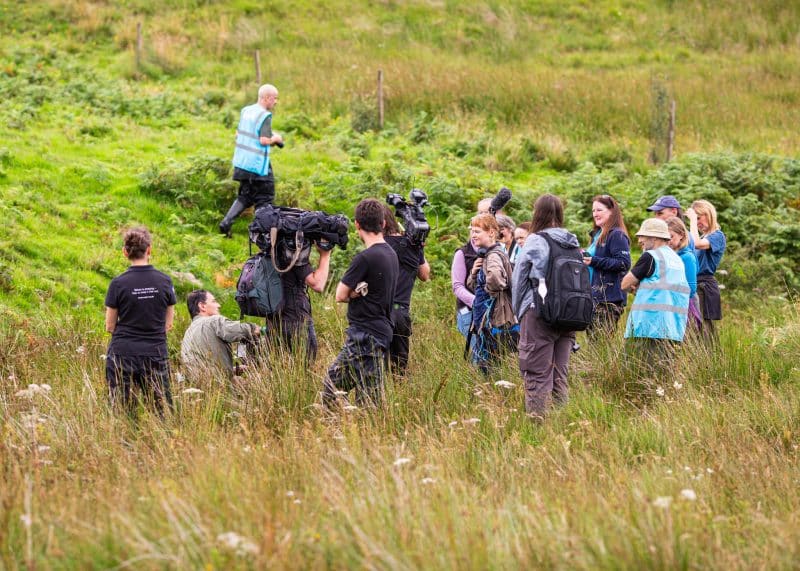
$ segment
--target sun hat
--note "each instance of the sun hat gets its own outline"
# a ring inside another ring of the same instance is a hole
[[[639,231],[636,234],[636,236],[649,237],[670,240],[671,236],[666,222],[656,218],[650,218],[643,221]]]
[[[674,196],[670,195],[666,195],[658,198],[654,204],[647,208],[648,211],[660,211],[666,208],[675,208],[680,209],[681,207],[679,202]]]

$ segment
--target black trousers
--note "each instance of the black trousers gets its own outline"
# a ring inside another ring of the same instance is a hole
[[[274,179],[270,175],[269,179],[247,179],[239,180],[239,190],[237,199],[243,203],[246,207],[254,206],[257,208],[273,203],[275,196],[275,190]]]
[[[324,380],[322,393],[323,403],[326,407],[330,407],[336,402],[340,392],[346,393],[355,389],[357,405],[366,406],[377,406],[382,404],[384,391],[386,349],[372,336],[364,332],[347,330],[345,344],[328,370]]]
[[[173,403],[170,385],[170,371],[168,359],[160,357],[132,355],[118,355],[108,354],[106,361],[106,378],[109,386],[112,405],[122,405],[127,411],[132,411],[137,403],[132,391],[137,386],[143,401],[153,404],[158,412],[163,415],[165,404],[172,409]]]
[[[304,320],[284,320],[278,315],[266,317],[266,323],[271,332],[276,332],[271,335],[270,341],[273,345],[272,349],[281,347],[289,352],[293,351],[298,341],[305,341],[305,355],[306,365],[312,364],[316,359],[318,348],[318,343],[313,320],[310,316]]]
[[[389,355],[391,364],[395,372],[404,375],[406,371],[408,363],[410,350],[410,338],[412,334],[412,322],[409,308],[401,306],[396,306],[391,313],[391,318],[394,325],[393,335],[389,350]]]

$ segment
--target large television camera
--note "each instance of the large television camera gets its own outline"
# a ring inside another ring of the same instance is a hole
[[[317,243],[322,250],[332,250],[336,245],[345,250],[349,239],[348,235],[349,219],[341,214],[331,215],[321,211],[309,211],[297,208],[268,205],[256,209],[253,222],[249,226],[250,242],[256,244],[260,250],[273,257],[273,263],[283,268],[289,264],[302,265],[308,263],[308,257],[312,243]]]
[[[387,203],[395,208],[396,217],[402,219],[406,235],[410,242],[416,245],[424,245],[430,231],[430,227],[422,208],[428,205],[428,199],[426,193],[419,189],[413,189],[410,194],[408,201],[399,194],[388,194],[386,198]]]

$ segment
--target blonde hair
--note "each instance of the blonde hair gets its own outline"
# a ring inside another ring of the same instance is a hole
[[[490,232],[494,230],[495,236],[499,235],[499,225],[494,215],[486,213],[474,216],[470,222],[470,227],[477,227]]]
[[[688,232],[684,222],[678,217],[670,217],[666,222],[669,230],[681,236],[681,240],[678,246],[678,250],[685,248],[689,244]]]
[[[720,226],[717,220],[717,215],[715,207],[707,200],[696,200],[691,204],[692,209],[697,213],[698,217],[704,215],[707,217],[709,229],[703,234],[706,235],[718,230],[721,230]]]

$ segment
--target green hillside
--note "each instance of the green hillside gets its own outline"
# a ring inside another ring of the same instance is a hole
[[[448,0],[259,1],[147,0],[4,0],[0,10],[0,568],[420,568],[489,569],[795,568],[800,557],[797,487],[800,443],[798,290],[800,283],[800,3],[794,1],[564,0],[459,2]],[[201,285],[215,292],[228,316],[238,315],[232,291],[247,250],[248,214],[236,222],[233,240],[218,235],[217,224],[237,192],[229,168],[239,108],[256,100],[255,51],[259,50],[262,78],[281,90],[273,124],[287,144],[273,155],[278,203],[349,215],[360,198],[421,188],[430,196],[431,239],[425,248],[435,279],[414,289],[415,332],[410,380],[389,383],[386,411],[327,420],[316,409],[320,380],[341,342],[346,317],[330,291],[361,244],[334,251],[328,292],[312,296],[321,356],[307,371],[293,355],[273,355],[248,374],[247,390],[237,394],[211,379],[198,395],[175,377],[178,412],[165,422],[147,415],[137,425],[119,417],[105,405],[103,299],[110,280],[127,266],[121,254],[121,230],[142,223],[154,232],[154,265],[172,275],[179,297],[177,323],[168,340],[177,374],[179,341],[188,322],[184,294]],[[691,346],[676,359],[674,379],[647,379],[622,353],[621,333],[576,352],[571,363],[572,401],[541,425],[530,424],[521,410],[522,385],[512,356],[490,382],[460,360],[464,342],[454,329],[448,267],[454,250],[464,242],[475,203],[505,185],[515,193],[507,211],[519,222],[529,217],[532,199],[547,191],[566,200],[567,226],[584,240],[594,194],[611,193],[621,201],[629,228],[638,227],[654,197],[669,193],[685,202],[704,197],[716,204],[729,244],[721,269],[725,318],[717,351]],[[665,111],[673,98],[677,105],[676,157],[669,163],[651,164],[655,140],[662,155]],[[377,70],[385,72],[386,123],[377,129],[375,90]],[[53,387],[29,398],[24,392],[31,383]],[[137,23],[142,25],[142,48],[137,66]]]

